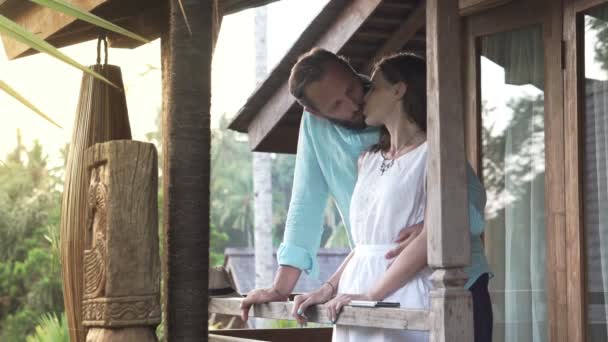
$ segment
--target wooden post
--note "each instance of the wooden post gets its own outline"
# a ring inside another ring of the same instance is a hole
[[[463,287],[468,277],[462,268],[470,263],[470,232],[468,222],[464,134],[464,119],[462,109],[461,47],[460,42],[461,29],[458,8],[458,0],[427,0],[427,82],[428,104],[428,140],[430,153],[428,169],[428,201],[427,212],[429,265],[435,270],[431,278],[435,288],[431,291],[430,334],[430,342],[463,341],[473,341],[473,323],[471,294]]]
[[[169,0],[168,28],[161,37],[163,85],[163,143],[164,239],[164,285],[165,335],[168,341],[202,341],[207,339],[208,313],[207,309],[209,250],[209,193],[210,171],[210,116],[211,66],[214,13],[213,0],[185,1]],[[183,5],[189,25],[184,22],[180,1]]]
[[[157,153],[153,144],[123,140],[94,145],[86,151],[85,160],[89,182],[87,193],[86,233],[84,256],[83,303],[83,325],[88,328],[86,342],[119,341],[157,341],[155,327],[161,320],[160,297],[160,264],[158,243],[157,174]]]

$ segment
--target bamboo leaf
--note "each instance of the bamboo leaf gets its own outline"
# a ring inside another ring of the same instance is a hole
[[[63,0],[28,0],[39,5],[44,6],[76,18],[107,30],[115,32],[144,43],[149,43],[150,41],[134,33],[120,27],[106,20],[86,11],[79,8]]]
[[[51,123],[60,128],[63,128],[54,121],[26,99],[22,96],[16,91],[3,81],[0,80],[0,89],[2,90],[23,104]]]
[[[120,88],[98,73],[80,64],[63,53],[42,39],[26,30],[6,17],[0,14],[0,33],[4,34],[39,51],[50,55],[97,78],[119,89]]]

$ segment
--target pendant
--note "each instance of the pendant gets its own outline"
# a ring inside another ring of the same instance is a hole
[[[395,160],[393,159],[385,159],[383,156],[383,160],[381,165],[380,168],[381,175],[382,175],[389,169],[393,166]]]

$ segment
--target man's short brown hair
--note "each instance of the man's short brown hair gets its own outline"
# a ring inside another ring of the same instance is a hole
[[[324,77],[325,69],[329,62],[333,62],[346,68],[355,74],[356,72],[344,57],[335,54],[327,50],[317,47],[312,49],[308,52],[300,56],[291,70],[289,81],[289,91],[303,106],[319,111],[310,99],[306,98],[304,91],[307,86],[312,83],[320,80]]]

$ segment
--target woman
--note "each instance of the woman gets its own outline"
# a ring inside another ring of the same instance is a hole
[[[328,302],[328,315],[334,323],[341,309],[352,300],[366,300],[399,302],[402,309],[429,309],[428,295],[431,288],[426,256],[426,229],[389,265],[383,256],[395,246],[394,242],[400,227],[409,227],[424,220],[426,199],[427,146],[426,141],[426,88],[425,61],[420,57],[410,54],[400,54],[382,59],[376,66],[372,75],[372,85],[365,98],[365,120],[367,125],[383,127],[379,142],[359,157],[358,178],[351,201],[350,216],[351,229],[355,247],[334,275],[317,291],[297,297],[294,302],[295,317],[300,323],[304,321],[303,310],[310,305]],[[333,341],[428,341],[428,332],[341,326],[336,326],[333,335]]]

